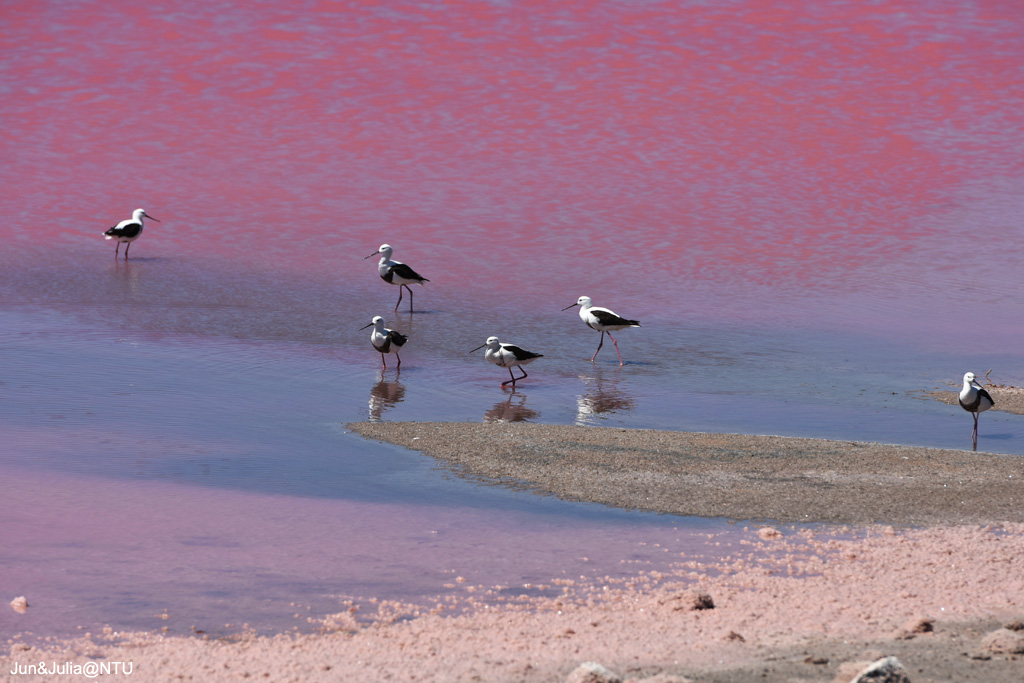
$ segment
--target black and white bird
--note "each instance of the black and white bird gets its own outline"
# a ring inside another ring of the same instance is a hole
[[[593,362],[603,345],[603,337],[606,332],[611,337],[620,361],[620,366],[624,365],[617,343],[611,332],[620,330],[630,327],[640,327],[639,321],[626,319],[606,308],[593,306],[591,298],[586,296],[581,296],[576,303],[566,307],[562,311],[578,306],[580,307],[579,316],[588,327],[601,332],[601,338],[597,350],[591,360]]]
[[[963,378],[963,387],[959,394],[959,404],[965,410],[973,414],[974,426],[972,433],[973,450],[977,451],[978,421],[980,413],[994,407],[994,401],[989,393],[977,382],[975,374],[967,371]]]
[[[396,313],[402,299],[402,288],[408,289],[410,296],[410,313],[413,313],[413,293],[409,284],[422,284],[430,281],[421,276],[406,264],[392,260],[393,248],[387,244],[382,244],[375,252],[365,257],[364,260],[381,253],[378,269],[380,277],[387,283],[399,286],[399,298],[395,308]]]
[[[408,338],[400,333],[385,327],[384,320],[381,316],[375,316],[369,324],[359,330],[364,330],[372,326],[373,330],[370,337],[371,343],[375,350],[381,354],[383,369],[386,369],[386,354],[394,353],[398,361],[397,370],[401,365],[401,360],[398,351],[407,342]]]
[[[501,343],[496,336],[490,336],[485,343],[468,352],[472,353],[486,346],[485,356],[486,360],[500,367],[508,368],[511,379],[501,383],[501,387],[511,383],[514,389],[517,380],[523,379],[528,376],[523,366],[532,362],[544,355],[527,351],[518,346],[508,343]],[[517,378],[512,372],[512,367],[520,367],[523,376]]]
[[[104,232],[105,239],[109,240],[112,239],[116,240],[117,244],[115,251],[115,259],[117,258],[119,249],[121,243],[127,243],[126,247],[125,260],[127,260],[130,243],[137,239],[141,236],[144,227],[143,222],[144,217],[159,222],[159,220],[150,216],[141,208],[134,211],[131,219],[127,219],[120,222],[115,226]]]

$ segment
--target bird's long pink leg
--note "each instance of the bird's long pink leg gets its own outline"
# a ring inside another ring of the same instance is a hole
[[[401,363],[400,356],[396,351],[397,365],[396,369],[400,369]]]
[[[601,349],[603,345],[603,338],[605,333],[603,330],[601,333],[601,337],[598,348],[596,350],[594,355],[591,360],[593,362],[595,361],[596,357]]]
[[[397,312],[402,299],[403,292],[402,291],[402,285],[400,285],[399,292],[399,298],[397,302],[396,303],[395,312]]]
[[[126,250],[125,259],[126,261],[128,258],[128,254],[130,247],[131,242],[128,242],[126,246]]]
[[[410,295],[410,313],[413,313],[413,290],[409,287],[406,285],[401,285],[404,287],[409,291]]]
[[[514,388],[516,380],[516,379],[512,372],[512,368],[510,367],[508,368],[510,375],[511,379],[506,381],[502,382],[501,386],[505,386],[509,384],[510,382]]]
[[[611,338],[616,349],[616,351],[620,361],[620,367],[623,366],[623,361],[617,345],[617,342],[610,332],[609,331],[608,336]]]
[[[973,451],[977,451],[978,420],[981,413],[974,413],[974,428],[972,434]]]
[[[119,253],[119,249],[120,243],[118,240],[116,243],[115,256],[115,260],[117,260]]]
[[[381,355],[382,359],[382,365],[384,370],[386,370],[387,366],[386,365],[386,359],[385,354],[382,353]]]

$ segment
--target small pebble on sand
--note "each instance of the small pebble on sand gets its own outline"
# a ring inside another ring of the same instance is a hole
[[[27,612],[29,606],[27,600],[24,596],[20,596],[13,599],[10,603],[11,606],[14,611],[23,614]]]

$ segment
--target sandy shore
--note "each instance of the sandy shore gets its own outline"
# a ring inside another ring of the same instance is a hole
[[[1012,413],[1020,415],[1024,413],[1024,388],[1007,385],[984,384],[986,389],[992,397],[995,404],[992,410]],[[925,395],[949,405],[957,405],[959,386],[955,390],[926,392]]]
[[[502,597],[490,587],[463,585],[460,598],[423,606],[367,601],[322,618],[322,635],[212,639],[107,632],[64,643],[10,640],[10,655],[0,663],[0,680],[53,680],[49,677],[8,673],[15,667],[41,663],[133,662],[132,680],[433,681],[562,682],[581,662],[598,661],[627,680],[733,682],[748,681],[850,681],[858,666],[884,655],[898,656],[914,681],[981,681],[1004,683],[1023,681],[1024,655],[1024,631],[999,629],[1024,619],[1024,529],[1021,494],[1024,458],[978,453],[795,439],[509,424],[444,424],[362,423],[349,426],[362,434],[423,450],[458,473],[577,499],[669,512],[744,518],[855,523],[859,528],[826,527],[812,532],[745,522],[740,550],[713,562],[681,555],[671,571],[643,572],[626,579],[556,579],[540,588],[546,597]]]
[[[1024,523],[1024,458],[1017,456],[827,440],[530,424],[404,423],[374,422],[347,425],[362,435],[422,451],[459,474],[576,500],[677,515],[846,524],[979,524],[1008,521]]]

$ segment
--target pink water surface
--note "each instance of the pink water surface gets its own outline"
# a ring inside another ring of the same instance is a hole
[[[263,429],[296,437],[265,480],[314,479],[338,444],[302,421],[307,410],[323,422],[365,418],[400,403],[415,407],[398,418],[505,419],[571,421],[574,414],[618,413],[640,424],[679,427],[910,441],[941,433],[946,414],[887,417],[859,394],[892,396],[990,367],[1019,380],[1024,229],[1024,6],[1014,0],[974,2],[513,2],[221,2],[167,2],[9,2],[0,7],[0,307],[18,312],[2,336],[5,368],[0,425],[5,472],[3,554],[29,543],[33,561],[7,568],[50,588],[59,604],[95,585],[153,592],[140,610],[183,594],[189,613],[213,621],[232,600],[280,629],[283,621],[241,594],[255,585],[288,594],[290,572],[300,573],[303,595],[392,590],[372,567],[399,565],[419,549],[402,534],[417,512],[408,501],[357,502],[262,490],[228,467],[208,490],[191,490],[220,461],[175,459],[199,443],[251,454]],[[460,557],[487,582],[526,575],[491,563],[495,528],[517,545],[551,551],[538,573],[557,574],[577,561],[552,551],[577,536],[612,548],[603,568],[628,555],[636,528],[585,535],[583,522],[530,539],[491,516],[420,558],[401,580],[428,572],[408,593],[433,591],[444,557]],[[367,343],[353,331],[395,302],[364,257],[384,241],[432,282],[415,299],[430,314],[399,319],[414,340],[403,384],[355,370]],[[561,309],[583,293],[645,322],[626,342],[627,369],[578,369],[597,339]],[[529,392],[506,397],[466,350],[496,331],[546,352]],[[94,580],[56,580],[75,566],[72,538],[88,538],[93,559],[125,551],[117,535],[146,536],[142,565],[89,564]],[[122,264],[99,234],[141,205],[156,218]],[[383,545],[351,577],[329,564],[369,536],[405,540]],[[84,611],[34,617],[42,630],[110,617],[94,598]],[[1019,426],[993,416],[988,442],[1015,453]],[[325,515],[384,520],[384,528],[326,528],[309,522]],[[800,410],[758,403],[780,386],[800,386]],[[246,562],[270,548],[261,582],[238,579]],[[168,551],[191,538],[192,569],[168,562]],[[112,620],[139,625],[139,614],[120,604]],[[31,316],[52,310],[61,315],[55,331]],[[273,370],[262,383],[244,384],[253,367]],[[74,474],[96,479],[84,493],[75,491]],[[458,507],[440,512],[439,524],[462,518]],[[207,343],[213,338],[243,339],[244,348]],[[195,597],[220,590],[207,613]],[[46,484],[54,503],[26,494]],[[446,385],[454,377],[471,388],[460,395]],[[74,459],[79,446],[97,459]]]
[[[883,329],[899,314],[928,331],[957,334],[934,320],[991,302],[990,327],[1005,333],[1001,317],[1021,304],[1018,281],[1007,272],[1020,262],[1024,8],[1012,1],[843,3],[791,2],[667,3],[314,3],[246,2],[196,6],[186,3],[6,3],[0,47],[5,55],[2,230],[16,265],[30,242],[92,255],[108,247],[96,235],[140,205],[162,220],[135,249],[138,256],[207,256],[266,268],[342,279],[362,277],[358,258],[388,240],[447,294],[480,300],[499,287],[518,292],[501,303],[574,300],[581,286],[611,296],[648,317],[677,306],[694,316],[817,319]],[[934,294],[956,282],[959,292]]]

